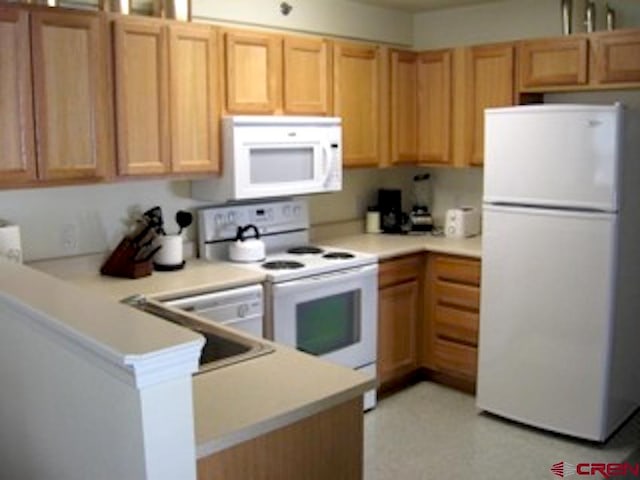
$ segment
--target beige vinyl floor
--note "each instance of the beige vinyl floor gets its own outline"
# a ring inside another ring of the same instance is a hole
[[[364,426],[365,436],[365,480],[410,480],[433,479],[518,480],[559,479],[548,470],[555,462],[563,461],[574,465],[584,462],[617,462],[621,461],[640,462],[640,411],[636,413],[618,432],[603,445],[552,434],[501,419],[477,410],[473,396],[431,382],[421,382],[379,402],[376,409],[365,414]],[[589,476],[572,476],[571,478],[600,478]]]

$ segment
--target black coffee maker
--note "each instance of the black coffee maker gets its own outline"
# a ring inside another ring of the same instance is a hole
[[[378,189],[378,206],[380,213],[380,219],[381,229],[383,233],[402,233],[403,231],[402,227],[404,222],[402,208],[402,193],[400,189]]]

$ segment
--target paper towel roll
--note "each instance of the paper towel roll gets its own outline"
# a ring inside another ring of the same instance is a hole
[[[22,254],[20,234],[20,230],[18,225],[14,225],[4,220],[0,220],[0,257],[4,258],[17,263],[22,263]]]

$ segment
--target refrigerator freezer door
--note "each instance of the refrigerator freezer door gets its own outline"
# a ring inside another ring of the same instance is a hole
[[[559,105],[548,105],[491,109],[486,111],[485,134],[484,202],[538,206],[549,206],[606,211],[617,211],[617,181],[620,134],[618,126],[622,117],[621,106],[594,107]]]
[[[534,426],[591,440],[603,440],[605,436],[605,412],[612,313],[615,215],[599,213],[575,213],[534,209],[490,207],[484,209],[482,286],[481,295],[477,405],[484,410]]]

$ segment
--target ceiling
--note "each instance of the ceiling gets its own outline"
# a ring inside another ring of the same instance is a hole
[[[412,12],[418,12],[423,11],[449,8],[458,6],[478,4],[483,4],[496,2],[498,0],[352,0],[359,3],[363,3]]]

